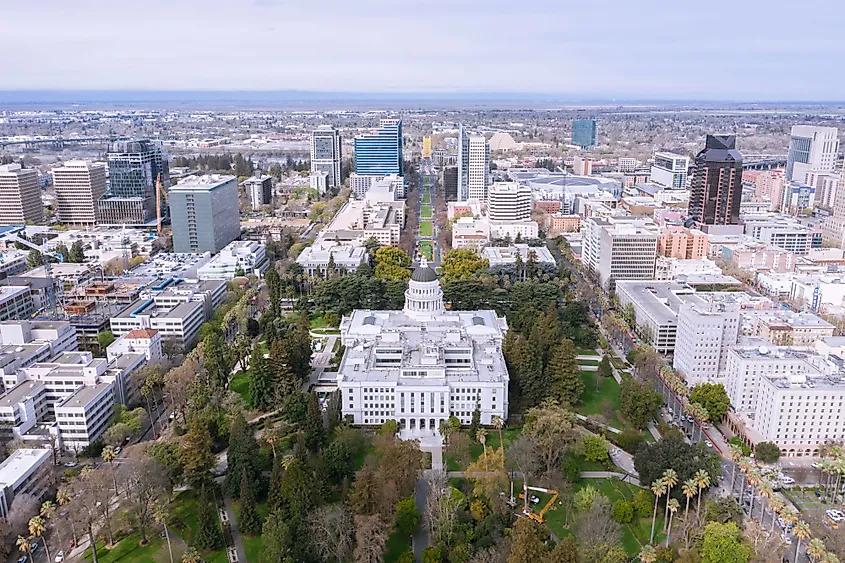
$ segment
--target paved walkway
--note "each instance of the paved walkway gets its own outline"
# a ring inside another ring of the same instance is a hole
[[[232,538],[237,554],[239,563],[245,563],[247,562],[236,520],[232,500],[228,496],[224,494],[224,501],[226,513],[229,520]]]
[[[615,478],[633,484],[637,486],[641,486],[639,480],[635,477],[629,474],[624,474],[615,472],[599,471],[592,471],[590,472],[582,472],[579,477],[586,479],[610,479]]]

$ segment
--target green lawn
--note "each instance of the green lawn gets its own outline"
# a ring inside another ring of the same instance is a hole
[[[430,241],[420,241],[419,245],[419,249],[422,255],[426,257],[427,260],[433,260],[433,243]]]
[[[629,555],[637,555],[640,551],[643,544],[648,543],[651,527],[651,515],[647,517],[635,517],[634,521],[629,524],[624,524],[622,530],[622,542]],[[624,498],[630,501],[639,489],[635,486],[617,480],[607,479],[583,479],[574,486],[575,491],[590,485],[597,489],[613,502]],[[562,507],[557,506],[546,513],[546,525],[560,538],[573,533],[572,521],[569,527],[565,527],[566,515]],[[657,521],[655,528],[655,543],[659,543],[664,536],[661,532],[663,525],[663,504],[658,509]]]
[[[420,210],[420,218],[423,219],[428,219],[432,217],[432,209],[430,205],[421,205]]]
[[[386,542],[387,552],[384,558],[384,563],[394,563],[405,552],[411,548],[411,538],[403,535],[397,531],[393,531]]]
[[[433,223],[430,221],[420,221],[419,226],[419,232],[420,236],[427,237],[431,237],[433,234]]]
[[[619,386],[613,378],[607,378],[602,382],[597,393],[596,388],[596,372],[582,371],[581,375],[585,385],[584,391],[581,397],[581,403],[575,408],[576,412],[585,416],[598,415],[605,419],[605,423],[617,429],[624,430],[626,426],[618,419],[618,412],[620,408],[619,391]]]
[[[430,204],[431,202],[431,198],[430,194],[425,193],[427,194],[422,195],[421,202],[423,204]]]
[[[172,526],[176,533],[185,541],[187,545],[192,545],[193,541],[193,537],[197,534],[198,528],[197,514],[198,510],[197,505],[199,501],[197,492],[193,490],[187,490],[179,493],[171,504]],[[217,551],[204,553],[204,561],[207,563],[228,563],[228,558],[224,550],[222,549]]]
[[[599,356],[600,354],[594,349],[583,349],[580,348],[576,349],[576,355],[580,355]]]
[[[599,366],[600,362],[599,360],[587,360],[583,359],[581,360],[577,360],[579,364],[579,365],[586,366],[595,366],[595,367]]]
[[[255,536],[249,536],[241,534],[242,541],[247,561],[246,563],[258,563],[260,554],[263,548],[261,535],[260,533]],[[255,507],[262,520],[263,523],[269,514],[269,506],[265,503],[260,503]],[[235,500],[234,505],[236,519],[240,519],[240,502]]]
[[[317,315],[310,318],[310,329],[321,328],[333,328],[326,321],[323,315]]]
[[[136,563],[162,563],[169,560],[169,555],[166,540],[159,537],[159,531],[157,527],[148,531],[149,544],[143,547],[140,546],[140,533],[134,533],[121,540],[111,549],[106,549],[102,543],[97,542],[97,554],[99,563],[127,562]],[[84,553],[84,560],[93,561],[93,555],[90,546]],[[182,551],[174,546],[174,558],[181,557]]]
[[[240,396],[244,401],[248,407],[251,407],[250,402],[250,393],[249,389],[250,383],[250,373],[248,369],[247,371],[240,371],[236,373],[230,382],[229,387],[230,390]]]

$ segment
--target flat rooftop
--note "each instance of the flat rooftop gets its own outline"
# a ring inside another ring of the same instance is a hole
[[[0,464],[0,485],[4,486],[14,486],[31,471],[33,467],[38,466],[51,456],[50,450],[46,449],[17,449],[6,459]]]
[[[24,381],[14,387],[0,397],[0,407],[12,407],[32,396],[38,393],[38,391],[46,386],[43,382],[35,381]]]
[[[107,389],[112,386],[112,383],[100,383],[90,386],[88,385],[82,386],[75,391],[69,396],[54,406],[57,408],[85,408],[97,397]]]

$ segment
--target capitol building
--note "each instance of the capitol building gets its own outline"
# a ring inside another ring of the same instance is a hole
[[[494,417],[508,418],[508,376],[502,351],[502,342],[507,329],[506,319],[491,311],[446,311],[443,301],[443,293],[433,269],[423,259],[418,268],[414,271],[405,294],[405,305],[402,311],[355,310],[341,321],[341,340],[345,350],[338,372],[338,387],[342,392],[342,413],[358,425],[379,425],[391,419],[398,421],[403,438],[437,434],[440,422],[454,415],[464,424],[469,424],[477,404],[480,408],[482,424],[489,425]]]

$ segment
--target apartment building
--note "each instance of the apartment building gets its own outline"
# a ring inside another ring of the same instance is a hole
[[[6,520],[15,497],[22,495],[30,495],[40,502],[46,499],[51,483],[51,452],[47,449],[16,449],[0,465],[0,517]]]
[[[739,223],[739,215],[742,196],[742,155],[736,148],[736,135],[707,135],[704,149],[696,155],[694,172],[691,184],[691,191],[689,207],[689,216],[699,225],[735,225]]]
[[[244,186],[253,211],[259,211],[262,206],[271,204],[273,199],[272,186],[272,177],[268,175],[258,175],[244,181]]]
[[[707,257],[709,248],[708,235],[698,229],[691,229],[679,226],[661,227],[658,237],[658,255],[667,258],[675,258],[685,260],[698,260]]]
[[[52,170],[54,188],[56,200],[56,212],[58,221],[66,225],[95,226],[98,220],[98,202],[106,192],[106,168],[101,164],[92,164],[85,161],[73,160],[65,163],[65,165]]]
[[[678,310],[676,343],[674,352],[673,367],[692,385],[704,382],[715,382],[725,370],[727,349],[738,341],[740,322],[740,304],[730,296],[711,294],[701,297],[691,298],[681,305]]]
[[[18,164],[0,165],[0,225],[23,225],[29,222],[36,223],[42,222],[44,218],[44,209],[41,197],[41,190],[37,171],[33,169],[24,169]]]
[[[468,194],[467,199],[471,201],[486,201],[488,197],[488,190],[490,182],[490,148],[487,139],[482,135],[469,135],[468,156],[469,156],[467,176],[467,186]]]
[[[161,339],[161,335],[158,330],[150,329],[135,329],[120,337],[107,347],[107,358],[109,362],[115,362],[122,356],[129,354],[140,354],[144,356],[147,364],[159,364],[163,357]]]

